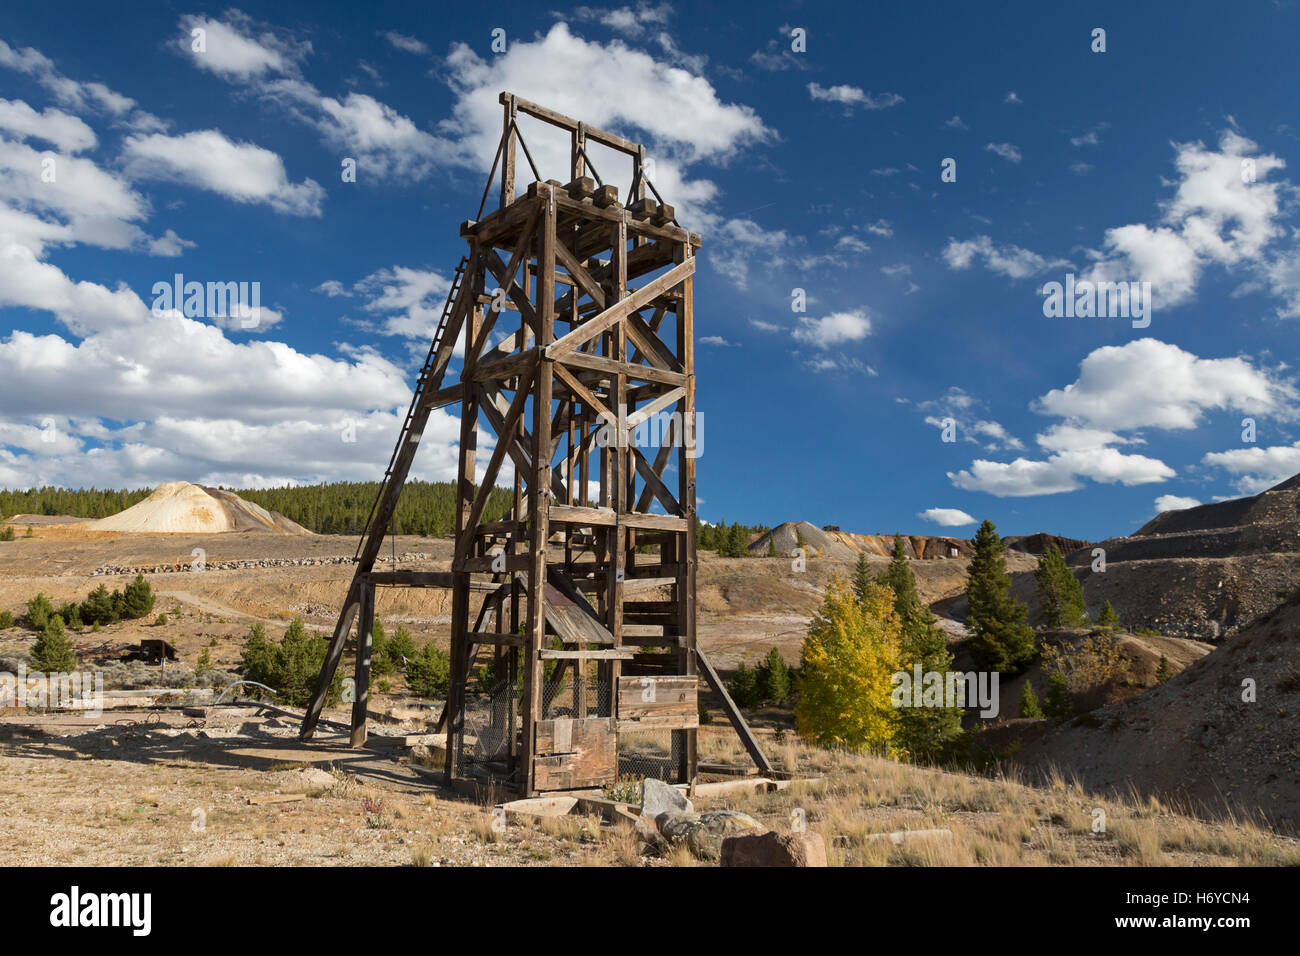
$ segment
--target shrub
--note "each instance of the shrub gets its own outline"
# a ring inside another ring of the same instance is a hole
[[[68,602],[59,608],[57,614],[62,617],[66,625],[75,629],[79,629],[83,626],[83,622],[81,618],[79,604]]]
[[[1043,650],[1043,665],[1050,674],[1060,674],[1074,700],[1087,711],[1102,703],[1106,690],[1127,679],[1130,672],[1129,664],[1123,653],[1120,641],[1108,632],[1087,635],[1076,645],[1068,643],[1050,645]]]
[[[790,676],[789,669],[777,648],[772,648],[767,655],[757,671],[757,679],[758,691],[761,697],[777,705],[783,704],[790,695]]]
[[[15,622],[12,613],[7,610],[0,610],[0,630],[8,629],[13,627]]]
[[[407,657],[406,673],[409,690],[421,697],[428,698],[436,698],[445,696],[449,688],[450,676],[449,656],[430,643],[426,645],[419,653]]]
[[[166,626],[168,623],[168,619],[167,614],[163,613],[158,615],[154,622],[155,626]]]
[[[1031,681],[1026,679],[1020,701],[1020,716],[1023,718],[1040,719],[1044,717],[1044,713]]]
[[[309,635],[300,617],[294,617],[278,646],[268,640],[260,623],[253,626],[241,658],[241,668],[244,678],[271,686],[291,705],[303,705],[309,702],[329,648],[325,637]],[[326,704],[336,704],[341,697],[342,675],[337,670],[326,695]]]
[[[33,667],[47,673],[70,673],[77,668],[77,660],[74,648],[66,633],[63,620],[56,614],[48,619],[41,636],[34,645],[31,654]]]
[[[34,630],[43,630],[51,617],[55,615],[54,609],[50,601],[41,592],[28,601],[26,615],[27,625]]]
[[[7,542],[15,540],[16,535],[14,529],[11,525],[6,525],[2,528],[0,528],[0,541]]]
[[[728,682],[728,692],[737,706],[743,709],[753,708],[761,702],[761,696],[759,690],[757,673],[746,666],[742,660],[736,669],[732,677]]]

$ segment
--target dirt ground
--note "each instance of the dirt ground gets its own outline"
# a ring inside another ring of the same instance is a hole
[[[474,797],[453,793],[417,770],[404,752],[348,749],[341,737],[324,732],[308,745],[297,742],[295,723],[239,708],[195,720],[178,710],[109,712],[99,719],[65,714],[16,714],[0,718],[0,805],[9,838],[0,845],[0,866],[67,864],[102,866],[384,865],[397,866],[648,866],[709,864],[681,847],[652,852],[629,826],[578,814],[546,819],[511,815],[495,827],[492,809],[505,795],[485,792]],[[696,809],[737,808],[772,830],[787,830],[798,816],[824,838],[831,865],[1181,865],[1294,864],[1300,861],[1300,844],[1239,822],[1202,823],[1154,801],[1099,801],[1063,780],[1033,789],[1012,778],[987,779],[809,748],[789,738],[767,743],[779,764],[805,776],[780,791],[695,798]],[[701,728],[701,749],[712,757],[735,755],[734,737],[724,728]],[[905,837],[896,843],[878,834],[943,830],[935,839]],[[1105,829],[1095,827],[1100,808]]]
[[[106,644],[137,643],[142,637],[165,638],[179,649],[181,661],[192,666],[205,647],[217,667],[233,667],[251,624],[261,622],[274,638],[295,615],[316,630],[331,631],[352,575],[352,565],[324,563],[297,565],[280,562],[325,561],[353,556],[358,539],[344,536],[290,536],[258,533],[195,535],[94,533],[52,525],[33,528],[34,537],[0,543],[0,606],[19,618],[31,596],[42,592],[56,604],[81,599],[101,582],[111,590],[130,582],[130,574],[94,574],[99,568],[191,567],[200,548],[207,569],[145,574],[158,597],[153,618],[110,625],[73,636],[83,650]],[[811,557],[805,569],[796,570],[789,558],[722,559],[702,551],[698,580],[698,641],[717,667],[730,670],[743,660],[752,666],[775,646],[791,664],[796,664],[807,623],[832,575],[851,575],[854,562]],[[450,625],[450,593],[439,589],[379,589],[375,611],[391,632],[397,624],[407,627],[419,645],[431,640],[446,648]],[[380,555],[405,570],[445,570],[450,566],[450,540],[397,535]],[[950,597],[962,591],[967,560],[946,558],[913,562],[921,595],[928,602]],[[0,631],[0,651],[25,649],[35,635]],[[1033,567],[1034,557],[1014,552],[1008,555],[1012,571]],[[228,562],[277,562],[274,566],[224,570],[213,566]],[[157,614],[167,614],[167,625],[154,626]],[[873,567],[883,568],[887,559],[872,558]]]

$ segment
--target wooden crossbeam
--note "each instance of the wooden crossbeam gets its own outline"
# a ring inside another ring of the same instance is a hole
[[[572,353],[578,346],[605,331],[631,313],[648,305],[661,294],[693,275],[696,260],[692,257],[685,260],[663,275],[607,308],[597,316],[567,334],[546,347],[546,357],[553,359],[558,359]]]

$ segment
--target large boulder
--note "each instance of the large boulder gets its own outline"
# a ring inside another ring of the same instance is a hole
[[[643,780],[641,815],[657,822],[665,814],[673,814],[692,813],[694,809],[693,805],[683,792],[659,779],[648,777]]]
[[[824,867],[828,865],[824,838],[815,832],[791,833],[779,833],[770,831],[762,833],[741,833],[723,838],[720,850],[720,862],[721,866],[744,867]]]
[[[657,820],[659,831],[665,838],[676,843],[685,843],[697,858],[716,861],[720,856],[723,840],[737,834],[763,831],[763,825],[747,814],[732,810],[713,810],[697,814],[689,812],[667,813],[660,816]]]

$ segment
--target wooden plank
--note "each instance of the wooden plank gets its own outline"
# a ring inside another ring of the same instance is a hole
[[[617,514],[612,509],[551,504],[550,509],[551,520],[562,523],[603,527],[623,526],[627,528],[676,532],[686,531],[686,522],[684,518],[673,515],[641,514],[637,513]]]
[[[394,571],[392,572],[372,572],[363,576],[362,580],[368,581],[377,587],[402,587],[451,589],[453,585],[453,575],[449,572]],[[490,592],[495,590],[497,586],[491,583],[471,580],[468,588],[473,591]]]
[[[558,567],[547,567],[546,604],[547,621],[565,643],[610,645],[614,643],[613,636],[605,627],[596,611]]]
[[[684,373],[665,370],[642,364],[625,362],[579,351],[571,351],[558,359],[570,368],[578,367],[607,373],[612,375],[623,374],[634,380],[658,382],[676,386],[686,385],[688,375]],[[581,331],[586,326],[580,326],[577,331]]]
[[[631,660],[635,652],[629,648],[579,649],[550,649],[544,648],[539,652],[541,659],[566,660]]]
[[[698,726],[698,682],[696,677],[676,676],[633,676],[621,677],[618,682],[617,713],[620,721],[629,720],[653,723],[659,718],[687,719],[692,722],[680,726]]]
[[[699,725],[698,713],[691,715],[672,715],[668,714],[639,718],[619,719],[617,727],[619,733],[629,733],[649,731],[686,730],[696,729]]]
[[[610,718],[559,718],[550,720],[539,720],[535,727],[534,788],[539,791],[571,789],[601,785],[613,779],[617,771],[617,738],[614,719]]]
[[[256,806],[279,804],[303,801],[307,799],[307,794],[273,794],[252,796],[248,798],[248,804]]]
[[[524,635],[490,632],[471,632],[466,636],[470,644],[502,646],[523,646],[526,642]]]

